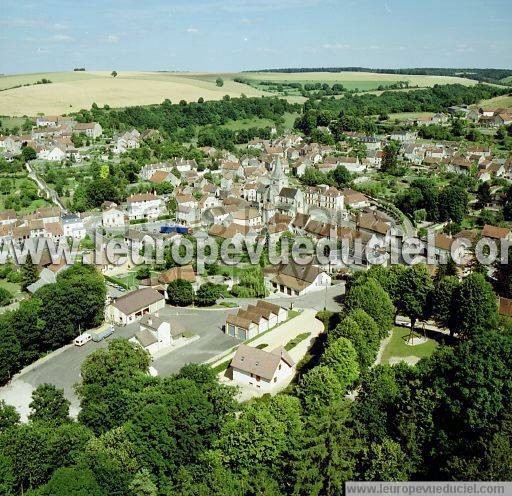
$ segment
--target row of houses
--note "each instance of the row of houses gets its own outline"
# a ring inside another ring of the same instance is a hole
[[[19,244],[28,239],[37,238],[47,238],[57,241],[62,238],[71,238],[77,240],[85,239],[86,233],[85,225],[82,218],[75,214],[62,212],[58,207],[46,207],[39,209],[31,214],[19,215],[13,210],[5,210],[0,213],[0,242],[14,241]]]
[[[245,309],[239,309],[236,314],[229,314],[224,325],[224,333],[243,341],[253,338],[259,334],[269,330],[287,319],[287,311],[280,306],[263,300],[258,300],[255,305],[250,305]]]

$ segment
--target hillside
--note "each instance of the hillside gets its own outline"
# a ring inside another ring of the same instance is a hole
[[[70,72],[24,74],[0,77],[0,114],[14,116],[34,116],[39,113],[50,114],[59,114],[78,111],[83,108],[89,108],[94,102],[101,106],[107,104],[113,107],[119,107],[159,103],[166,99],[176,102],[181,100],[194,101],[201,97],[207,100],[220,100],[224,95],[237,96],[243,95],[252,96],[271,95],[262,87],[238,83],[233,79],[242,76],[256,82],[267,80],[278,81],[342,83],[348,89],[358,89],[362,91],[375,90],[380,85],[387,85],[402,81],[408,81],[411,86],[432,86],[436,84],[446,84],[459,83],[470,86],[476,82],[464,78],[440,76],[383,74],[359,72],[329,73],[318,72],[289,74],[285,73],[228,73],[224,74],[202,73],[140,72],[120,72],[115,79],[107,72]],[[290,102],[304,102],[304,97],[292,94],[286,97]],[[224,84],[221,88],[216,85],[216,78],[223,77]],[[43,78],[53,82],[49,84],[34,84]],[[12,87],[29,83],[31,86]]]
[[[263,96],[263,92],[235,82],[226,75],[223,87],[218,87],[215,82],[218,75],[204,75],[151,72],[121,72],[115,79],[107,72],[63,72],[0,77],[0,89],[7,88],[20,84],[34,83],[42,78],[50,79],[52,84],[33,85],[0,91],[0,114],[5,115],[21,116],[25,115],[33,116],[38,113],[55,114],[77,111],[83,108],[90,108],[93,101],[101,106],[105,104],[115,107],[160,103],[166,99],[176,102],[181,100],[194,101],[201,97],[207,100],[220,100],[224,95],[239,96],[243,93],[249,96]]]

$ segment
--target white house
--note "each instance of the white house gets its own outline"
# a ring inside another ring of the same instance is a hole
[[[84,134],[90,138],[99,138],[102,134],[102,128],[100,124],[96,122],[90,122],[88,123],[77,123],[73,129],[73,133]]]
[[[86,237],[86,231],[85,226],[82,219],[75,214],[67,214],[62,216],[62,224],[64,236],[80,240]]]
[[[247,208],[236,211],[232,214],[233,218],[233,223],[243,226],[252,227],[256,227],[261,226],[262,221],[261,216],[258,210],[254,208]]]
[[[327,272],[320,268],[311,264],[307,265],[302,265],[290,263],[275,276],[271,281],[272,286],[276,292],[291,296],[298,296],[325,288],[331,285],[331,278]]]
[[[38,116],[36,119],[36,126],[39,127],[54,127],[58,125],[58,116]]]
[[[269,352],[242,344],[238,348],[231,362],[232,380],[240,384],[252,386],[258,389],[270,390],[274,387],[282,384],[293,375],[295,364],[286,350],[281,346]]]
[[[164,296],[153,288],[143,288],[129,293],[117,298],[114,302],[107,306],[106,313],[107,319],[111,322],[125,325],[136,321],[145,315],[149,314],[153,314],[165,307],[165,300]]]
[[[54,146],[47,149],[45,148],[38,153],[38,158],[50,161],[61,161],[66,158],[66,154],[60,147]]]
[[[180,325],[175,322],[173,323],[160,317],[158,314],[146,314],[139,320],[139,329],[130,340],[138,344],[145,349],[152,355],[173,345],[175,341],[183,337],[184,330]]]
[[[132,195],[127,199],[126,204],[127,215],[130,220],[139,219],[155,219],[164,214],[165,212],[165,206],[163,200],[157,195],[150,193],[145,193],[143,194],[138,194]]]
[[[124,212],[120,209],[115,206],[111,206],[102,212],[102,223],[104,227],[108,227],[112,228],[119,227],[124,227],[126,224],[126,216]]]

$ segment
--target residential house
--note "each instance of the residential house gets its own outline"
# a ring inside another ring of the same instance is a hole
[[[161,293],[152,288],[143,288],[129,293],[117,298],[114,302],[107,306],[106,312],[107,318],[110,322],[125,325],[136,321],[147,314],[154,314],[165,307],[165,298]]]
[[[261,214],[257,209],[253,208],[246,208],[235,211],[232,215],[233,219],[233,223],[236,224],[247,227],[257,228],[261,227],[262,223]]]
[[[501,239],[510,240],[511,238],[511,234],[510,230],[506,228],[502,228],[486,224],[485,224],[482,230],[482,237],[489,238],[498,241],[503,240]]]
[[[280,210],[284,210],[290,212],[294,214],[298,212],[303,212],[305,204],[304,195],[302,191],[299,188],[283,187],[276,198],[276,204]]]
[[[288,379],[293,376],[295,364],[288,353],[282,346],[275,349],[271,352],[266,351],[241,344],[238,348],[232,360],[230,365],[233,381],[243,385],[253,386],[255,388],[269,391],[273,388],[287,382]]]
[[[172,346],[175,342],[183,337],[185,330],[181,324],[176,320],[172,322],[162,318],[157,314],[147,314],[142,317],[139,322],[139,328],[134,337],[129,340],[136,343],[153,355]]]
[[[294,296],[298,296],[330,286],[331,282],[331,277],[322,269],[311,264],[305,265],[301,265],[294,263],[290,263],[283,268],[271,281],[272,286],[275,291],[287,295]]]
[[[127,217],[125,213],[120,209],[116,207],[118,206],[114,203],[102,211],[102,223],[104,227],[109,228],[120,228],[124,227],[127,223]]]
[[[165,205],[161,197],[151,193],[146,193],[142,194],[134,194],[129,197],[126,202],[126,209],[129,220],[142,219],[156,219],[165,213]]]
[[[85,134],[89,138],[96,139],[102,135],[102,127],[99,123],[95,122],[91,122],[87,123],[78,123],[74,126],[73,133],[81,134]]]
[[[62,216],[62,225],[64,236],[74,238],[72,239],[83,240],[86,236],[86,231],[84,223],[82,219],[78,215],[70,213]]]

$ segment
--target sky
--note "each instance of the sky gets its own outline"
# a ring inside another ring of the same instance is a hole
[[[333,67],[358,66],[379,68],[428,67],[479,67],[512,68],[512,0],[211,0],[0,0],[0,73],[8,74],[70,70],[75,67],[84,67],[89,70],[155,70],[220,72],[290,67]]]

